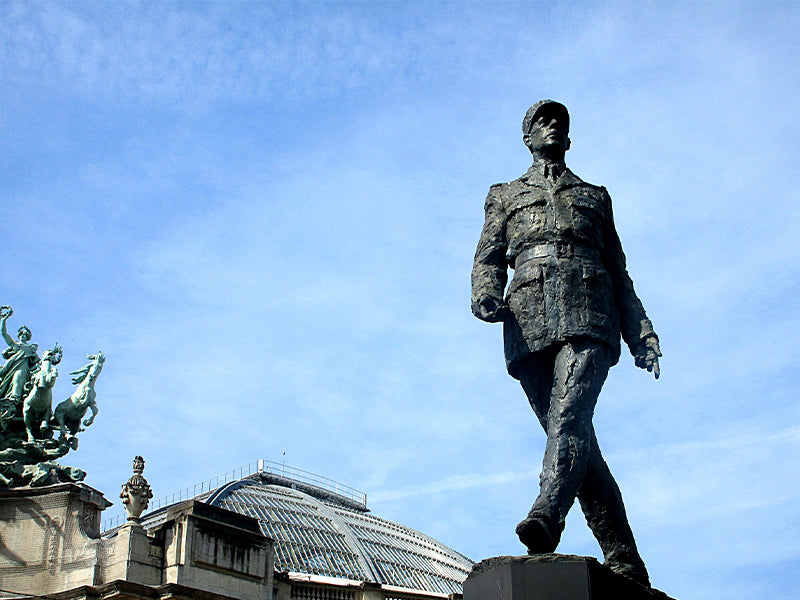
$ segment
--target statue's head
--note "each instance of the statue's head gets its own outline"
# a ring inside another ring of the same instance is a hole
[[[18,339],[22,342],[26,342],[31,339],[32,336],[31,331],[28,327],[23,325],[19,328],[18,333]]]
[[[563,104],[552,100],[541,100],[528,109],[522,123],[523,141],[533,154],[540,153],[559,155],[563,158],[563,154],[570,148],[570,140],[568,135],[570,122],[568,110]]]
[[[59,364],[61,360],[63,352],[62,348],[57,344],[53,349],[49,349],[44,352],[42,358],[42,362],[49,361],[53,365]]]

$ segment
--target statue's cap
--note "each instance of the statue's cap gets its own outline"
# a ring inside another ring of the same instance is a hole
[[[560,113],[564,120],[566,125],[566,130],[569,131],[569,114],[566,106],[554,100],[547,99],[541,100],[530,107],[526,113],[522,123],[522,129],[524,134],[529,134],[532,126],[538,114],[546,110]]]

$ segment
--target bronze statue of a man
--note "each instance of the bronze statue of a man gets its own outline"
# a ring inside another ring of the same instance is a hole
[[[533,165],[519,180],[491,186],[485,205],[485,223],[476,252],[472,274],[472,312],[486,322],[503,322],[505,357],[509,375],[519,380],[547,436],[539,494],[527,517],[515,529],[530,554],[551,553],[557,548],[568,512],[577,496],[590,528],[600,544],[608,566],[649,586],[649,579],[628,523],[620,491],[599,449],[592,422],[595,404],[610,367],[619,362],[620,334],[632,352],[637,366],[659,375],[660,345],[626,270],[626,261],[614,224],[610,197],[605,188],[585,183],[565,167],[564,156],[570,146],[568,112],[564,104],[544,99],[528,109],[523,121],[523,140],[533,156]],[[506,291],[509,266],[515,272]]]

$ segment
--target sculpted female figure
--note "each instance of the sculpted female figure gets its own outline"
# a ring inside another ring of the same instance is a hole
[[[39,360],[37,353],[38,345],[29,343],[31,332],[29,328],[25,326],[20,327],[18,331],[18,340],[14,340],[7,332],[7,321],[14,311],[9,307],[0,307],[0,333],[9,346],[1,355],[8,360],[0,369],[0,430],[5,430],[5,424],[18,410],[21,404],[25,386],[29,382],[31,369],[35,367]]]

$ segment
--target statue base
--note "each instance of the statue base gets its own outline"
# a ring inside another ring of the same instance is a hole
[[[463,600],[673,600],[663,592],[644,586],[605,567],[594,558],[570,555],[551,554],[528,556],[503,556],[486,559],[476,564],[463,585]]]
[[[29,594],[32,589],[38,594],[48,594],[95,583],[100,544],[100,513],[110,504],[99,491],[83,484],[65,483],[43,487],[0,490],[0,589]]]

